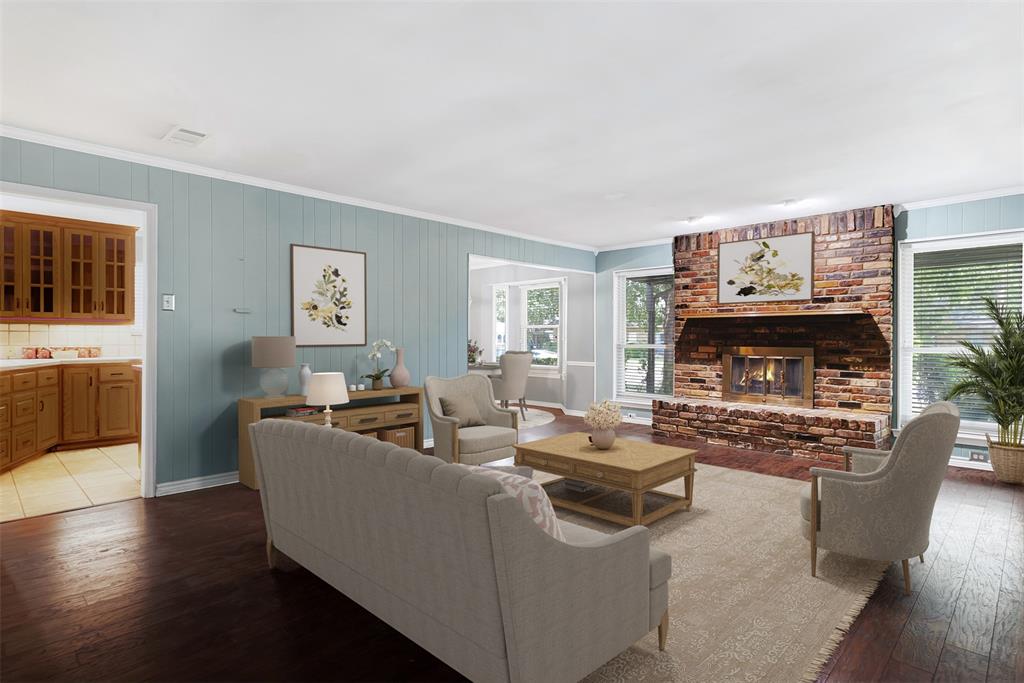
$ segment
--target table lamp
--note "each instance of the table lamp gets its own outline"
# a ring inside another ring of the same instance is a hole
[[[344,372],[325,372],[323,373],[314,373],[310,378],[306,403],[312,406],[324,406],[324,425],[331,428],[331,406],[350,402]]]
[[[253,336],[252,341],[252,367],[257,368],[263,368],[260,379],[260,386],[267,396],[281,396],[287,391],[289,382],[287,373],[284,368],[294,367],[296,362],[296,345],[294,336]]]

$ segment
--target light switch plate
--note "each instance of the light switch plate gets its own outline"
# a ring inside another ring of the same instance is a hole
[[[161,309],[165,311],[175,311],[175,295],[171,294],[162,294],[162,302]]]

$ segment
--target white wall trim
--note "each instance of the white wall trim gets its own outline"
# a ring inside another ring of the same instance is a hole
[[[424,449],[429,448],[433,448],[434,444],[434,439],[432,438],[428,438],[430,439],[424,439],[424,441],[423,445]]]
[[[389,204],[342,195],[205,166],[144,153],[140,153],[16,127],[0,123],[0,136],[136,163],[208,177],[299,195],[435,221],[543,243],[597,253],[597,246],[561,241],[517,231]]]
[[[673,243],[675,237],[667,237],[643,241],[617,244],[613,245],[600,247],[597,253],[601,253],[639,248],[652,246],[669,245]]]
[[[236,483],[239,481],[238,470],[234,471],[162,483],[156,485],[156,495],[160,496],[176,494],[190,491]]]
[[[622,419],[623,422],[628,423],[644,425],[651,426],[653,421],[651,417],[646,417],[631,415],[625,415]]]
[[[943,197],[913,202],[902,203],[901,207],[905,210],[914,210],[987,199],[997,198],[1019,194],[1024,194],[1024,186],[1012,186],[973,193]]]
[[[157,252],[159,223],[156,204],[11,182],[0,182],[0,194],[60,202],[75,206],[103,207],[137,212],[145,216],[145,224],[141,226],[146,262],[146,295],[148,300],[145,307],[145,350],[142,369],[143,387],[143,398],[141,436],[141,496],[148,497],[156,496],[156,447],[157,361],[157,329],[159,288],[158,283],[158,261]]]

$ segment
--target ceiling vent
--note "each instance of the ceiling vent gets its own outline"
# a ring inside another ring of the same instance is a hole
[[[173,127],[162,139],[176,144],[186,145],[194,147],[197,146],[207,139],[208,134],[190,129],[178,125]]]

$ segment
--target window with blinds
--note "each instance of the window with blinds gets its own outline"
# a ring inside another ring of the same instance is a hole
[[[1013,310],[1021,310],[1024,278],[1022,243],[1018,242],[975,247],[914,252],[912,258],[912,329],[904,336],[901,361],[905,376],[908,367],[910,386],[900,390],[909,392],[909,405],[903,405],[914,416],[933,402],[942,400],[956,373],[949,365],[949,358],[958,352],[960,339],[984,346],[990,343],[996,328],[986,315],[983,298],[990,297]],[[963,421],[989,423],[991,419],[980,400],[972,397],[956,399]]]
[[[671,269],[616,272],[616,345],[615,350],[616,398],[641,399],[671,397],[673,393],[674,350],[673,345],[673,274]]]

